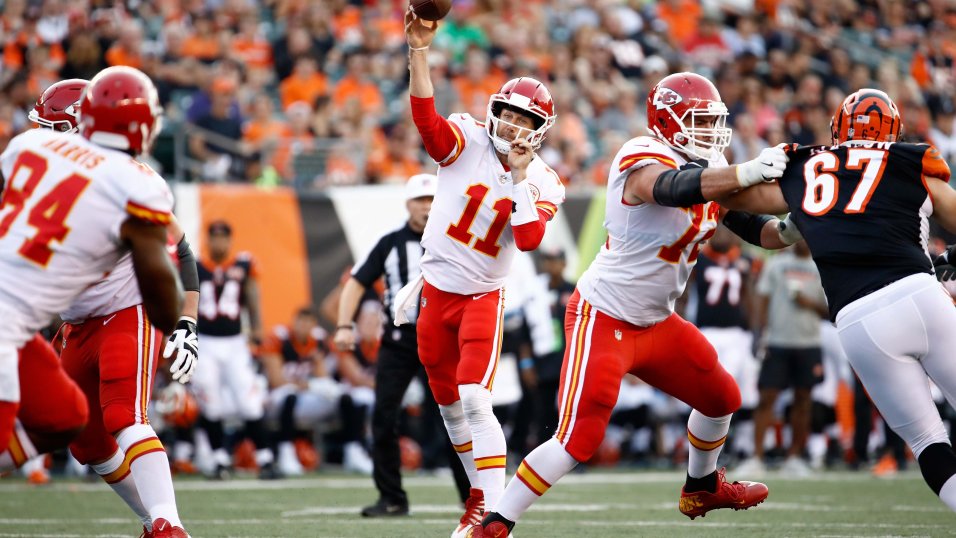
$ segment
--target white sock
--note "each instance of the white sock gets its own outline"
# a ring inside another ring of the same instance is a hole
[[[256,464],[261,467],[270,463],[274,463],[274,455],[273,451],[269,448],[261,448],[256,450],[255,456]]]
[[[177,509],[168,458],[166,452],[151,426],[144,424],[136,424],[121,431],[117,436],[117,442],[126,455],[126,462],[134,479],[142,501],[153,521],[159,518],[164,518],[173,526],[183,527]]]
[[[943,485],[939,494],[940,499],[952,510],[956,513],[956,475],[952,475]]]
[[[181,440],[177,440],[174,444],[173,455],[174,453],[174,460],[179,461],[188,461],[192,459],[193,446],[191,443]]]
[[[512,522],[516,522],[538,498],[562,477],[571,471],[578,463],[564,448],[557,439],[551,438],[533,451],[523,460],[499,501],[494,511]]]
[[[139,495],[135,481],[125,461],[125,454],[119,448],[112,456],[102,463],[90,465],[94,472],[100,476],[126,503],[136,515],[147,529],[152,530],[152,520]]]
[[[469,479],[471,487],[479,487],[478,475],[474,459],[473,446],[470,426],[465,418],[461,401],[459,400],[450,405],[439,407],[448,435]]]
[[[479,384],[459,385],[458,389],[464,413],[471,430],[475,466],[477,470],[479,484],[483,492],[486,511],[493,511],[504,490],[506,478],[506,458],[507,450],[506,441],[501,426],[493,412],[491,400],[491,392]]]
[[[231,458],[228,452],[224,448],[220,448],[213,451],[213,457],[214,465],[230,466],[232,462]]]
[[[0,472],[6,472],[20,467],[30,460],[37,457],[39,453],[30,440],[25,430],[19,420],[16,420],[13,433],[6,451],[0,454]]]
[[[732,415],[727,415],[715,418],[708,417],[693,409],[688,420],[687,434],[689,442],[688,475],[693,478],[700,478],[715,472],[717,460],[729,430]]]

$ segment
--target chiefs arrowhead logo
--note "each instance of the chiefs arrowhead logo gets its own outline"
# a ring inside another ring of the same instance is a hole
[[[659,110],[678,104],[682,101],[682,97],[672,89],[664,87],[659,87],[655,93],[653,101],[653,105]]]

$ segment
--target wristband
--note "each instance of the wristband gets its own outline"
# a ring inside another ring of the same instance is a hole
[[[353,325],[349,324],[350,325],[340,325],[336,327],[336,330],[346,329],[353,330],[355,330],[354,329]]]
[[[429,46],[424,46],[426,47],[415,48],[413,47],[409,47],[409,51],[424,51],[429,49],[431,47]]]

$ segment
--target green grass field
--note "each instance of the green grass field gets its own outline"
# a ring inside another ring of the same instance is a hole
[[[750,537],[937,536],[956,535],[956,518],[927,488],[917,472],[903,473],[892,479],[876,479],[865,473],[827,473],[811,479],[793,480],[772,473],[766,480],[772,492],[767,502],[747,511],[720,510],[691,522],[677,511],[677,495],[683,475],[670,472],[586,472],[569,475],[532,508],[516,529],[519,538],[556,537],[664,536],[668,538],[716,536]],[[326,474],[308,478],[270,482],[239,480],[224,483],[182,479],[176,482],[180,512],[192,537],[447,537],[461,512],[449,477],[411,477],[406,480],[415,513],[408,518],[369,520],[358,516],[360,507],[376,498],[370,479]],[[138,536],[138,526],[120,500],[103,484],[60,479],[50,486],[31,487],[18,478],[0,480],[0,537],[115,537]]]

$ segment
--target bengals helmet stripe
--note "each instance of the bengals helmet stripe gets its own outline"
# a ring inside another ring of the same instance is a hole
[[[834,144],[841,144],[849,140],[869,140],[883,142],[894,142],[899,139],[902,128],[901,118],[897,107],[890,97],[884,92],[876,89],[865,88],[857,91],[847,97],[840,106],[831,121],[831,134]]]

